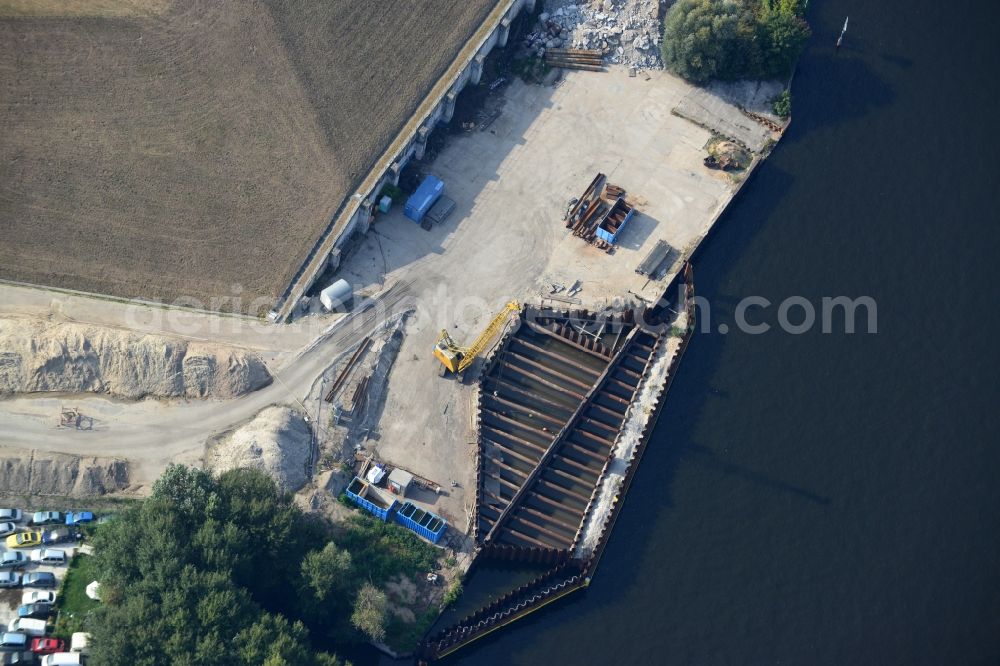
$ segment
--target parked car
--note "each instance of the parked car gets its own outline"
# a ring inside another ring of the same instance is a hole
[[[81,512],[71,512],[66,513],[65,522],[66,525],[74,526],[92,522],[94,519],[94,513],[85,511]]]
[[[12,535],[7,537],[5,543],[8,548],[27,548],[37,546],[42,543],[42,533],[38,531],[31,531],[29,532],[24,532]]]
[[[82,534],[79,530],[63,527],[42,532],[42,543],[47,545],[67,542],[78,541],[82,539]]]
[[[40,637],[32,639],[31,644],[31,651],[37,654],[42,655],[50,654],[63,651],[65,648],[65,641],[60,639],[49,637]]]
[[[41,661],[41,666],[78,666],[84,663],[83,657],[80,653],[64,652],[50,654],[43,657]]]
[[[22,582],[22,586],[28,588],[47,588],[56,587],[57,581],[53,572],[31,572],[23,574]]]
[[[63,522],[63,513],[56,511],[40,511],[34,513],[31,520],[31,524],[36,526],[52,524],[58,524]]]
[[[5,632],[0,635],[0,650],[11,651],[27,650],[29,644],[27,634],[16,632]]]
[[[44,636],[47,632],[48,626],[46,620],[29,618],[16,618],[8,624],[8,632],[23,633],[30,637],[39,637]]]
[[[8,571],[0,572],[0,588],[11,588],[21,586],[21,574],[16,572]]]
[[[21,509],[11,508],[0,508],[0,521],[19,522],[23,519],[23,514]]]
[[[48,590],[30,590],[22,593],[21,604],[32,604],[39,603],[54,604],[56,596],[56,592]]]
[[[35,563],[57,565],[65,565],[67,560],[65,551],[56,549],[38,549],[31,551],[30,560]]]
[[[23,665],[25,666],[37,664],[37,656],[33,653],[29,651],[14,651],[12,652],[4,652],[0,653],[0,664],[5,666],[12,665]]]
[[[0,523],[0,537],[5,537],[9,535],[13,534],[17,531],[18,527],[14,522],[8,522],[10,521]]]
[[[33,603],[31,604],[24,604],[18,607],[17,612],[19,618],[33,618],[44,619],[51,615],[54,610],[52,604],[46,603]]]
[[[23,568],[30,562],[28,556],[19,551],[7,551],[0,554],[0,569]]]

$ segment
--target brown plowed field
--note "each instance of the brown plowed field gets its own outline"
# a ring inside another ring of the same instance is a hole
[[[242,309],[256,314],[281,294],[345,197],[349,196],[499,0],[285,0],[225,2],[187,0],[38,2],[0,1],[0,278],[123,296],[173,301],[184,296],[202,307],[229,309],[214,300],[241,292]]]

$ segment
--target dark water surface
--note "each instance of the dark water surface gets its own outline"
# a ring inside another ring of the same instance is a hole
[[[994,3],[920,0],[813,2],[809,13],[815,36],[794,81],[794,121],[785,138],[723,220],[696,263],[696,288],[712,303],[712,324],[733,324],[734,304],[746,295],[762,295],[776,303],[789,296],[871,296],[878,302],[878,334],[696,334],[591,587],[459,652],[449,664],[1000,664],[1000,423],[998,333],[1000,234],[998,156],[998,12]],[[845,14],[852,18],[844,49],[832,47]]]

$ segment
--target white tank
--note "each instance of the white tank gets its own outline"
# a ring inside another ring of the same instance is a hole
[[[352,289],[349,283],[345,279],[340,279],[335,282],[321,291],[320,296],[320,302],[327,311],[332,311],[344,305],[349,302],[352,296]]]

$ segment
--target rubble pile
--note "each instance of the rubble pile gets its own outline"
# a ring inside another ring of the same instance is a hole
[[[595,49],[602,51],[608,64],[621,64],[638,69],[662,68],[660,45],[662,27],[659,15],[662,0],[548,0],[536,26],[526,37],[524,45],[533,54],[542,57],[547,49],[560,48]]]

